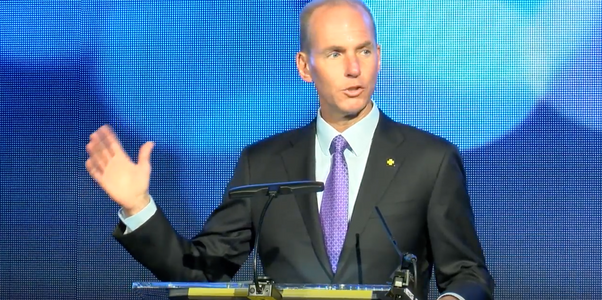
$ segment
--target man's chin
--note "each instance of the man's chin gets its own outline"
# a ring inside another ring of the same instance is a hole
[[[342,111],[344,115],[344,118],[350,120],[354,119],[361,115],[367,115],[369,112],[371,107],[370,102],[364,103],[363,104],[352,107],[347,107],[343,110]]]

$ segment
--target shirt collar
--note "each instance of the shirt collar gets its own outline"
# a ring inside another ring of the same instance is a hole
[[[351,152],[357,156],[359,156],[369,150],[371,143],[366,142],[367,138],[371,141],[380,117],[379,111],[374,102],[372,102],[372,107],[370,112],[362,119],[341,133],[340,133],[329,124],[321,117],[320,110],[318,110],[316,127],[317,125],[317,139],[321,150],[324,155],[329,156],[331,155],[329,150],[331,142],[337,135],[341,134],[348,142],[351,148]]]

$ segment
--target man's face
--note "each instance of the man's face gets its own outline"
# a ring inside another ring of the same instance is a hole
[[[380,47],[376,43],[369,15],[359,7],[348,5],[318,7],[309,20],[309,46],[305,53],[299,53],[297,57],[297,63],[301,77],[308,82],[313,82],[319,94],[322,117],[334,121],[354,118],[363,113],[367,114],[366,109],[371,102],[371,98],[375,88],[377,75],[380,68]]]

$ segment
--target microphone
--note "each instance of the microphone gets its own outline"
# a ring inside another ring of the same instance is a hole
[[[392,275],[393,279],[391,284],[391,288],[386,296],[394,299],[415,300],[419,299],[413,294],[418,291],[417,276],[417,259],[415,255],[407,252],[402,253],[399,249],[397,243],[394,239],[392,234],[378,206],[375,206],[375,209],[388,238],[399,257],[400,261],[400,265]],[[409,268],[411,264],[413,268],[413,274],[410,273]],[[411,287],[413,282],[413,288]]]
[[[286,182],[262,184],[256,184],[236,187],[229,190],[229,197],[232,199],[248,198],[258,196],[270,196],[272,192],[278,195],[297,194],[315,193],[323,191],[325,183],[313,181],[293,181],[291,182]]]
[[[259,240],[264,218],[268,208],[273,200],[281,195],[295,194],[296,195],[320,192],[324,190],[324,183],[315,181],[294,181],[290,182],[284,182],[261,184],[257,184],[242,186],[231,188],[228,192],[230,199],[236,199],[249,198],[267,195],[268,199],[263,208],[258,221],[258,227],[256,232],[253,253],[253,272],[254,284],[249,286],[248,294],[247,298],[260,300],[271,299],[282,299],[281,293],[275,288],[273,280],[266,276],[259,277],[257,271],[257,251],[259,244]]]

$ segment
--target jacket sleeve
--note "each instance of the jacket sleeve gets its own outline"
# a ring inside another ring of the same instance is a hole
[[[134,231],[125,234],[126,227],[123,222],[119,222],[113,233],[114,238],[129,252],[132,257],[155,275],[160,281],[230,281],[248,257],[253,245],[253,231],[249,199],[231,200],[226,193],[230,188],[248,184],[250,175],[247,149],[241,152],[234,173],[228,185],[221,204],[213,212],[205,223],[202,231],[190,241],[176,233],[159,206],[152,217]]]
[[[486,266],[484,256],[474,224],[474,217],[466,184],[465,172],[459,151],[452,146],[443,154],[429,202],[428,211],[428,228],[434,263],[437,285],[440,293],[449,293],[458,295],[467,300],[493,299],[494,282]]]

